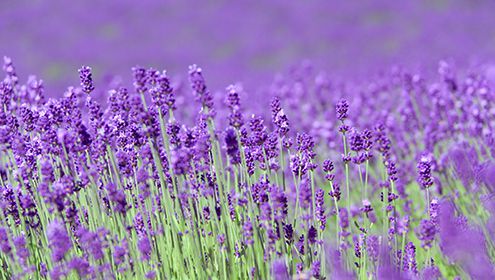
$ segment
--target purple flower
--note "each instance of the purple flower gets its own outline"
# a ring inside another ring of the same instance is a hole
[[[404,251],[403,264],[403,270],[406,271],[413,272],[411,273],[416,274],[418,273],[417,269],[416,256],[416,248],[412,242],[408,242],[405,247]]]
[[[343,229],[347,229],[349,226],[349,219],[347,209],[343,208],[340,208],[339,211],[339,223],[341,228]]]
[[[229,215],[233,222],[236,218],[235,203],[235,193],[233,190],[232,192],[227,194],[227,203],[229,211]],[[270,205],[266,202],[262,207],[262,212],[260,216],[261,221],[262,220],[270,220],[271,218],[271,214]],[[263,210],[263,206],[268,207]]]
[[[37,111],[33,111],[25,104],[24,104],[20,107],[20,111],[19,113],[23,123],[26,131],[33,131],[35,128],[35,122],[37,121],[37,117],[38,117]]]
[[[58,264],[54,266],[50,272],[50,278],[54,280],[59,280],[64,278],[67,274],[67,272],[62,265]]]
[[[354,237],[353,235],[354,249],[354,254],[356,257],[357,258],[361,258],[361,242],[359,237],[355,235]]]
[[[30,253],[27,247],[26,246],[26,241],[25,236],[22,234],[18,236],[13,238],[13,243],[15,247],[17,256],[22,264],[25,265],[30,255]]]
[[[110,201],[112,201],[114,211],[125,215],[127,211],[130,207],[127,202],[125,193],[123,190],[117,189],[117,187],[114,183],[110,182],[106,187]]]
[[[46,159],[41,162],[41,166],[40,170],[44,181],[49,182],[53,182],[55,179],[53,172],[53,168],[51,162],[47,159]]]
[[[143,235],[139,238],[137,246],[139,251],[141,255],[141,259],[142,261],[146,261],[150,260],[151,253],[152,249],[150,241],[147,235]]]
[[[491,243],[487,238],[495,232],[495,218],[488,216],[472,224],[469,217],[478,213],[463,213],[479,201],[466,199],[456,208],[453,204],[464,192],[446,187],[460,181],[472,196],[481,198],[488,213],[494,208],[491,195],[495,166],[489,157],[495,153],[493,131],[494,96],[490,86],[490,75],[485,70],[466,73],[464,81],[459,81],[444,64],[439,82],[398,69],[378,77],[368,84],[330,82],[323,73],[315,76],[310,67],[294,68],[288,74],[277,78],[273,86],[260,93],[253,90],[242,110],[240,96],[246,94],[240,86],[229,86],[222,95],[207,86],[203,71],[193,64],[188,74],[192,90],[201,107],[188,103],[187,88],[179,78],[174,85],[165,72],[137,67],[133,68],[135,91],[129,92],[123,87],[126,83],[116,79],[109,81],[108,105],[96,94],[91,69],[85,66],[80,69],[80,87],[69,87],[62,98],[44,100],[42,82],[32,76],[21,86],[10,58],[3,63],[6,76],[0,83],[0,151],[3,157],[0,166],[0,210],[4,218],[0,227],[0,246],[8,276],[20,278],[43,266],[29,263],[39,252],[30,243],[44,230],[51,260],[49,277],[111,278],[128,275],[144,278],[160,278],[162,271],[178,272],[160,260],[163,246],[187,247],[188,242],[207,251],[197,258],[199,262],[219,261],[241,266],[242,276],[288,278],[294,273],[298,277],[324,278],[328,273],[337,279],[353,276],[342,268],[344,257],[348,268],[364,277],[398,279],[424,277],[436,278],[437,269],[453,264],[472,278],[495,277],[490,255]],[[325,204],[340,201],[342,180],[357,185],[366,182],[372,188],[360,205],[355,203],[360,194],[357,187],[348,208]],[[437,188],[426,213],[416,211],[410,181],[415,181],[423,189]],[[377,221],[379,198],[384,206],[382,220],[377,229],[367,226]],[[213,101],[223,97],[226,105],[215,119]],[[451,149],[448,143],[468,137],[474,148],[464,143]],[[339,254],[322,255],[331,243],[337,243]],[[359,114],[349,120],[349,107],[351,103],[361,108]],[[327,229],[329,215],[336,215],[337,228]],[[332,159],[345,162],[346,170],[336,170]],[[200,242],[217,239],[216,248],[209,248]],[[417,261],[426,262],[424,272],[418,273]],[[334,152],[342,148],[342,137],[348,146],[342,154]],[[421,154],[420,148],[430,152],[410,162],[411,158]],[[112,222],[111,232],[102,227],[105,222]],[[258,105],[271,99],[266,111]],[[335,112],[325,110],[337,100]],[[436,163],[432,152],[444,157]],[[291,252],[297,254],[296,259],[286,259]],[[290,123],[286,114],[289,110],[294,118]],[[367,270],[363,272],[362,261],[368,261]],[[250,119],[245,119],[244,112],[254,113]],[[382,224],[384,232],[383,240],[376,233],[381,231]],[[375,151],[381,157],[374,161]],[[174,244],[155,244],[162,241]]]
[[[328,275],[332,278],[330,279],[336,279],[349,280],[357,278],[354,274],[346,269],[343,264],[343,260],[341,251],[337,250],[334,250],[334,249],[330,247],[326,247],[325,250],[326,262],[327,266],[325,267],[331,267],[331,274]]]
[[[0,201],[2,202],[0,206],[1,206],[4,213],[7,217],[11,216],[13,220],[16,225],[20,225],[20,219],[18,206],[16,200],[17,202],[17,197],[16,193],[17,191],[10,186],[6,186],[2,191],[1,196],[2,200]]]
[[[403,216],[400,220],[398,220],[397,230],[400,235],[405,234],[408,232],[409,228],[409,216],[405,215],[407,216]]]
[[[323,171],[327,173],[329,173],[333,171],[334,169],[334,165],[332,161],[328,159],[326,159],[323,163]]]
[[[373,132],[369,129],[364,129],[361,134],[361,135],[363,142],[363,147],[365,151],[370,151],[373,146]]]
[[[251,222],[249,216],[245,221],[243,225],[243,234],[246,241],[244,242],[248,245],[252,245],[254,243],[253,236],[253,226]]]
[[[134,83],[133,84],[136,90],[139,94],[143,94],[147,91],[148,73],[145,68],[144,68],[137,66],[132,68],[133,75],[134,79]]]
[[[0,249],[7,255],[9,255],[11,252],[12,248],[10,244],[8,231],[7,230],[5,227],[0,227]]]
[[[204,220],[207,222],[210,220],[210,208],[208,206],[204,206],[206,207],[203,207],[202,211]]]
[[[52,259],[54,262],[58,262],[64,259],[65,256],[72,246],[72,243],[68,235],[65,226],[60,220],[56,219],[48,224],[47,235],[50,249],[52,250]]]
[[[286,224],[283,226],[284,236],[287,244],[291,244],[293,241],[294,236],[294,232],[293,228],[291,224]]]
[[[439,267],[433,266],[427,266],[429,267],[425,267],[421,272],[421,279],[429,279],[434,280],[439,279],[441,278],[441,274],[438,268]]]
[[[326,218],[324,203],[325,205],[324,196],[324,192],[322,189],[318,189],[315,194],[315,206],[316,218],[319,220],[320,224],[320,228],[322,231],[325,230],[327,217]]]
[[[303,156],[303,160],[306,161],[310,161],[315,158],[316,154],[317,153],[314,153],[315,142],[312,136],[309,135],[305,133],[298,133],[296,139],[297,146],[298,152],[302,154]],[[310,170],[311,169],[315,169],[311,166]]]
[[[367,254],[371,260],[376,261],[378,260],[379,254],[379,237],[375,235],[371,235],[366,237],[366,246]]]
[[[359,152],[363,150],[364,148],[364,140],[361,133],[355,129],[353,129],[350,134],[349,137],[349,145],[351,150],[357,152]]]
[[[432,170],[432,161],[430,157],[426,155],[422,155],[417,165],[418,175],[418,183],[419,183],[421,187],[425,189],[430,187],[433,185]]]
[[[221,234],[217,235],[217,242],[222,246],[224,244],[225,240],[225,236],[224,234]]]
[[[340,99],[336,105],[337,119],[341,121],[343,121],[348,117],[348,113],[349,105],[348,101],[344,99]]]
[[[86,66],[83,66],[79,69],[80,81],[82,89],[85,93],[89,94],[95,89],[94,86],[92,76],[92,70],[90,67]]]
[[[470,183],[476,179],[476,165],[478,164],[478,160],[477,155],[475,149],[464,143],[462,143],[457,145],[450,149],[444,159],[448,161],[449,165],[452,165],[454,171],[456,176],[457,177],[462,180],[463,184],[468,187]]]
[[[186,148],[179,148],[179,149],[172,151],[172,164],[174,171],[175,174],[180,175],[186,174],[188,173],[190,168],[191,168],[191,160],[193,156],[190,150]]]
[[[495,277],[495,272],[486,246],[487,242],[481,229],[475,228],[470,228],[463,222],[459,222],[459,220],[455,215],[455,207],[453,203],[449,201],[443,201],[439,206],[439,239],[440,247],[443,253],[450,261],[455,263],[470,275],[472,279],[491,279]]]
[[[305,253],[305,239],[304,235],[305,234],[301,235],[299,239],[296,243],[296,248],[299,254],[299,255],[303,256]]]
[[[399,268],[398,270],[397,264],[393,261],[388,253],[390,250],[389,248],[382,245],[383,246],[380,250],[380,264],[377,270],[377,279],[394,280],[405,280],[410,278],[405,276],[406,275],[401,274]]]
[[[272,122],[273,122],[277,129],[278,135],[281,137],[286,136],[289,131],[290,127],[289,126],[289,121],[286,115],[280,105],[280,98],[276,97],[274,97],[271,103],[272,118]]]
[[[225,102],[230,109],[230,113],[228,118],[229,122],[229,125],[237,129],[241,127],[244,123],[244,118],[242,114],[240,103],[239,92],[243,89],[238,85],[231,85],[227,87],[227,96]]]
[[[179,135],[181,129],[178,123],[176,122],[171,122],[169,123],[168,123],[166,128],[166,132],[169,137],[170,144],[171,144],[176,147],[180,147],[181,143],[181,141]]]
[[[288,269],[285,260],[281,259],[279,259],[272,262],[271,273],[273,279],[278,280],[287,280],[291,279],[289,275]]]
[[[90,265],[88,261],[82,258],[78,257],[73,257],[68,263],[68,268],[72,270],[75,270],[81,278],[84,278],[91,274],[93,269]]]
[[[287,196],[284,191],[275,186],[272,186],[270,190],[270,199],[272,200],[272,204],[274,213],[274,217],[275,221],[280,222],[284,221],[286,218],[288,214],[288,200]]]
[[[328,159],[324,161],[322,167],[323,171],[327,174],[325,174],[325,179],[329,181],[333,181],[335,179],[335,175],[333,174],[332,173],[334,169],[334,165],[332,161]]]
[[[422,247],[429,248],[435,237],[436,232],[436,228],[434,223],[430,220],[421,220],[419,228],[419,238],[422,242]]]
[[[373,209],[370,202],[367,200],[363,200],[363,206],[360,210],[364,213],[367,214],[373,211]]]
[[[77,237],[78,235],[80,245],[84,251],[88,252],[95,260],[101,260],[104,256],[104,249],[106,245],[104,241],[105,237],[109,232],[103,228],[98,229],[96,232],[92,232],[83,227],[80,227],[77,232]]]
[[[389,159],[390,155],[391,145],[391,141],[387,135],[385,130],[386,126],[381,123],[375,126],[375,138],[376,148],[381,154],[383,158],[384,163],[385,162]]]
[[[309,244],[314,244],[318,241],[316,239],[317,237],[317,230],[314,226],[310,226],[309,230],[308,231],[308,240]]]
[[[387,173],[389,177],[389,181],[390,180],[394,182],[398,180],[397,176],[398,172],[395,162],[391,160],[386,162]]]
[[[241,91],[242,87],[239,85],[230,85],[226,87],[227,95],[225,99],[225,104],[232,109],[235,110],[239,109],[240,105],[240,101],[239,92]]]
[[[227,128],[225,135],[225,144],[227,152],[228,155],[232,164],[239,164],[241,161],[239,147],[235,130],[231,128]]]
[[[18,77],[14,66],[11,58],[6,56],[4,56],[3,59],[3,69],[6,74],[7,74],[6,81],[7,82],[14,87],[16,87],[18,82]]]
[[[156,272],[153,270],[148,272],[145,274],[145,277],[148,279],[155,279],[156,277]]]
[[[249,126],[252,132],[251,140],[249,141],[254,144],[258,146],[262,146],[262,145],[266,140],[268,137],[268,135],[266,131],[267,130],[263,120],[262,117],[253,115],[249,123]]]
[[[292,147],[293,143],[293,139],[289,137],[288,138],[284,138],[283,140],[283,144],[282,144],[285,149],[288,150]]]
[[[338,201],[340,200],[341,196],[340,184],[336,183],[333,183],[333,187],[331,191],[329,193],[330,196],[334,198]]]
[[[259,217],[260,221],[269,222],[272,220],[272,209],[269,202],[265,202],[261,204],[260,215]]]
[[[48,272],[48,270],[45,263],[41,262],[40,265],[40,274],[42,277],[46,277]]]
[[[305,209],[307,209],[311,206],[312,198],[311,188],[309,182],[307,181],[309,180],[303,179],[299,187],[299,194],[300,206]]]
[[[304,267],[303,263],[297,263],[296,266],[296,271],[298,275],[302,273],[304,268]]]
[[[311,274],[314,278],[319,279],[320,279],[321,268],[321,264],[320,261],[316,260],[312,262],[311,269]]]
[[[128,241],[124,240],[121,243],[121,245],[117,245],[112,249],[113,253],[112,255],[115,263],[118,267],[121,264],[125,263],[126,257],[129,254],[127,242]]]
[[[156,78],[156,82],[154,87],[152,87],[150,91],[154,105],[161,109],[163,114],[165,113],[164,110],[172,110],[176,108],[174,106],[175,102],[175,98],[169,77],[167,75],[165,70],[161,73],[157,72],[158,77]]]
[[[189,66],[189,80],[197,101],[199,101],[204,107],[209,109],[213,109],[213,98],[206,85],[205,80],[202,73],[202,69],[195,64]]]
[[[439,203],[438,199],[434,198],[433,198],[430,203],[429,210],[430,215],[430,219],[435,226],[438,226],[439,207]]]

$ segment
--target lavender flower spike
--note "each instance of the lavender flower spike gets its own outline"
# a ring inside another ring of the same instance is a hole
[[[52,251],[52,260],[56,262],[63,260],[68,251],[71,249],[72,245],[71,241],[68,235],[65,227],[60,220],[57,219],[53,221],[48,225],[47,236],[49,241],[49,245]]]
[[[89,94],[95,89],[94,86],[92,76],[92,70],[90,67],[86,66],[81,66],[83,67],[79,69],[80,81],[82,89],[85,93]]]
[[[421,187],[425,189],[429,188],[433,185],[432,168],[432,161],[430,157],[425,155],[422,155],[417,165],[418,175],[418,181]]]

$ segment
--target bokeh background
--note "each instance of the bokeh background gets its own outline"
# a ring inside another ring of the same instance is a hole
[[[232,82],[242,82],[245,89],[252,89],[270,82],[274,75],[307,58],[318,68],[338,76],[363,75],[396,64],[411,67],[432,66],[440,59],[452,59],[458,64],[470,64],[489,61],[495,54],[495,1],[472,0],[360,1],[331,1],[327,0],[297,1],[236,1],[222,0],[210,1],[92,0],[78,1],[56,0],[0,0],[0,55],[7,55],[13,58],[19,74],[24,79],[31,73],[44,79],[48,95],[59,96],[67,86],[78,84],[77,69],[83,64],[93,66],[98,87],[114,74],[129,80],[131,76],[130,68],[135,65],[165,69],[172,75],[185,75],[189,64],[196,63],[202,66],[211,89],[222,89]]]

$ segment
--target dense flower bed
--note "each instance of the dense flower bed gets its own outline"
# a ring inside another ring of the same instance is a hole
[[[45,99],[42,81],[32,76],[22,85],[10,58],[4,58],[5,77],[0,84],[0,155],[1,202],[0,241],[1,279],[85,278],[120,279],[292,279],[421,279],[454,278],[493,279],[495,219],[491,214],[495,209],[492,193],[495,186],[494,140],[495,116],[495,95],[481,69],[459,72],[446,62],[439,63],[438,75],[425,77],[396,68],[364,82],[337,81],[305,64],[276,79],[259,100],[245,92],[240,85],[231,85],[222,93],[213,94],[207,86],[202,69],[195,65],[189,67],[190,90],[170,80],[165,71],[133,67],[134,89],[130,90],[114,82],[109,85],[107,102],[91,97],[99,88],[93,84],[91,68],[84,66],[79,71],[81,86],[69,87],[61,99]]]

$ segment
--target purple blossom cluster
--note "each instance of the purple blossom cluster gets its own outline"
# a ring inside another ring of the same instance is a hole
[[[133,67],[133,89],[114,81],[105,89],[94,82],[91,67],[84,66],[79,70],[80,86],[68,88],[62,98],[45,98],[42,80],[30,77],[24,85],[11,59],[4,58],[4,79],[0,83],[0,214],[0,255],[4,269],[0,274],[7,279],[68,279],[75,276],[84,279],[118,279],[123,278],[156,279],[180,278],[299,279],[433,279],[463,277],[478,279],[495,277],[493,258],[495,234],[494,205],[495,93],[482,68],[457,73],[447,62],[440,62],[437,76],[425,76],[396,68],[367,82],[337,81],[305,64],[278,78],[266,93],[271,105],[259,113],[257,101],[243,99],[247,94],[238,83],[216,93],[207,86],[206,71],[194,64],[188,71],[189,90],[162,70]],[[104,103],[94,95],[102,91],[108,99]],[[324,87],[333,94],[323,94]]]

